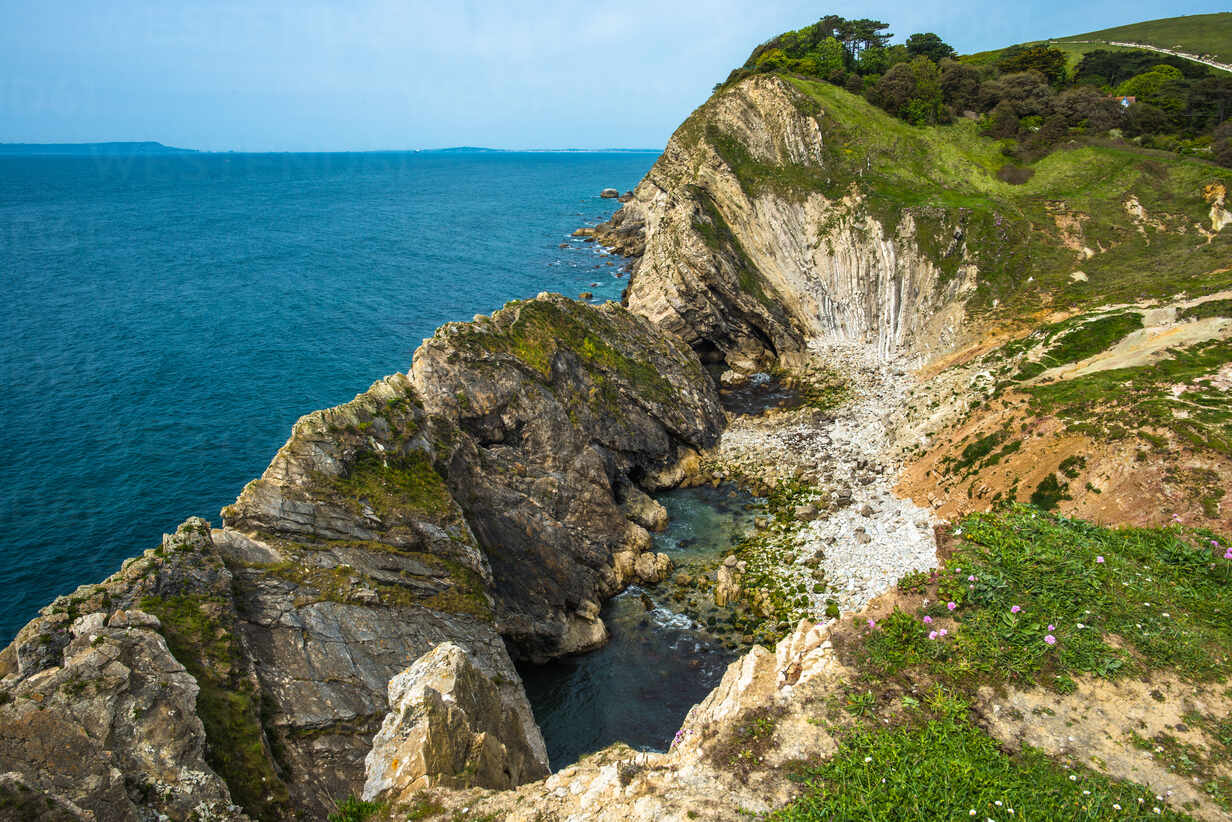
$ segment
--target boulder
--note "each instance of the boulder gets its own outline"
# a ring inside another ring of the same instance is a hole
[[[714,599],[716,606],[723,607],[736,601],[741,593],[741,574],[734,556],[729,556],[730,563],[726,562],[718,568],[714,593]]]
[[[655,554],[647,550],[637,558],[635,569],[635,576],[641,582],[648,584],[655,584],[662,581],[670,576],[673,565],[669,556],[664,553]]]
[[[662,531],[667,528],[669,520],[668,513],[663,506],[640,489],[635,486],[628,486],[625,491],[625,500],[621,507],[625,516],[635,523],[651,531]]]
[[[421,789],[439,786],[507,789],[548,775],[546,758],[536,754],[536,741],[527,738],[523,724],[505,710],[498,688],[472,661],[464,649],[451,642],[444,642],[415,661],[412,665],[389,681],[388,688],[389,711],[365,761],[364,799],[408,797]]]
[[[600,192],[600,197],[606,199],[616,199],[620,197],[620,193],[617,189],[611,188],[605,188]]]

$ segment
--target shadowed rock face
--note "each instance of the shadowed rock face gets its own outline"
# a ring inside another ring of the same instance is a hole
[[[823,110],[780,77],[761,74],[715,95],[679,128],[630,201],[607,224],[597,227],[596,239],[623,254],[637,257],[625,299],[627,306],[702,350],[719,349],[729,364],[743,371],[763,367],[814,337],[836,341],[874,342],[885,356],[897,350],[939,350],[948,346],[961,318],[960,297],[975,284],[973,265],[949,283],[921,248],[915,221],[905,215],[895,230],[886,231],[855,188],[842,197],[828,198],[815,189],[829,178]],[[965,257],[961,231],[952,228],[937,241],[948,256]]]
[[[607,636],[597,615],[601,602],[627,584],[637,556],[650,548],[650,534],[620,505],[641,485],[653,489],[680,481],[675,469],[684,457],[715,442],[723,421],[715,387],[687,346],[613,304],[595,308],[558,297],[511,304],[486,320],[445,326],[415,353],[414,380],[428,412],[456,420],[463,441],[450,457],[448,480],[491,564],[500,630],[517,654],[537,661],[598,646]]]
[[[546,750],[506,647],[535,660],[596,646],[606,638],[598,606],[634,576],[655,517],[640,491],[678,483],[692,451],[713,444],[723,420],[714,387],[689,347],[616,306],[598,308],[546,296],[512,305],[490,319],[445,327],[417,353],[413,377],[389,376],[349,403],[302,417],[266,471],[223,511],[223,529],[195,519],[99,586],[86,586],[46,608],[0,656],[0,790],[20,808],[40,801],[52,818],[143,820],[156,813],[217,819],[325,818],[337,800],[363,788],[365,758],[388,710],[389,680],[447,641],[465,655],[468,691],[484,695],[467,719],[478,738],[495,732],[499,745],[480,740],[476,762],[494,774],[494,750],[509,759],[508,785],[546,775]]]

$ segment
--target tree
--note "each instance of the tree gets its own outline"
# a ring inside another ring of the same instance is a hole
[[[1008,101],[1013,105],[1018,117],[1043,116],[1048,112],[1053,92],[1043,75],[1035,71],[1029,71],[1013,74],[1003,75],[993,80],[986,81],[981,85],[980,94],[981,107],[985,110],[991,109],[1001,101]]]
[[[988,136],[996,138],[1006,138],[1016,136],[1019,130],[1019,119],[1012,103],[1002,100],[993,108],[983,132]]]
[[[1213,145],[1213,152],[1216,162],[1226,167],[1232,167],[1232,119],[1228,119],[1214,129],[1213,134],[1215,141]]]
[[[885,23],[869,19],[847,20],[837,27],[836,36],[846,47],[852,64],[856,63],[865,50],[875,47],[885,47],[893,35],[885,31],[889,26]]]
[[[817,64],[817,75],[826,78],[837,72],[842,72],[846,65],[846,52],[837,39],[831,36],[820,43],[816,50],[809,55]]]
[[[1151,135],[1164,133],[1168,131],[1170,123],[1166,113],[1152,105],[1140,102],[1130,105],[1126,111],[1126,133],[1131,136]]]
[[[907,62],[911,59],[904,45],[899,44],[891,46],[871,46],[863,50],[856,64],[856,71],[862,75],[883,74],[895,65]]]
[[[943,41],[938,35],[932,32],[912,34],[906,39],[906,48],[911,57],[924,56],[936,63],[940,63],[943,59],[955,57],[956,53],[954,49]]]
[[[755,68],[759,71],[768,72],[785,70],[791,61],[790,59],[782,49],[775,48],[766,51],[761,54],[756,61]]]
[[[998,69],[1003,75],[1031,71],[1037,71],[1053,85],[1059,85],[1066,80],[1066,56],[1061,50],[1043,45],[1007,50],[997,64]]]
[[[944,101],[958,112],[978,108],[981,79],[980,71],[975,68],[947,58],[940,63],[941,75],[940,83]]]
[[[1153,67],[1146,72],[1135,76],[1121,84],[1117,90],[1118,95],[1144,97],[1149,97],[1158,93],[1168,81],[1183,79],[1181,72],[1173,66],[1162,64]]]
[[[1052,110],[1064,119],[1069,127],[1082,127],[1092,133],[1101,133],[1120,126],[1124,117],[1124,109],[1119,102],[1108,97],[1093,86],[1085,85],[1069,89],[1057,96],[1052,102]]]
[[[926,57],[920,56],[908,63],[901,63],[894,66],[878,81],[873,94],[875,102],[883,108],[915,125],[935,124],[946,119],[941,89],[941,74],[936,64]]]

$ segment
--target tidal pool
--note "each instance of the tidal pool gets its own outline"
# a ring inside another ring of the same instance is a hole
[[[600,613],[611,635],[609,643],[598,651],[557,660],[540,666],[526,664],[518,666],[534,713],[544,736],[553,770],[569,765],[581,756],[620,740],[639,750],[665,751],[689,709],[708,694],[737,655],[732,646],[680,611],[670,598],[671,583],[649,587],[633,586],[607,603]],[[696,575],[751,530],[756,499],[729,486],[677,489],[657,497],[669,512],[670,526],[655,537],[655,550],[671,554],[678,571]]]

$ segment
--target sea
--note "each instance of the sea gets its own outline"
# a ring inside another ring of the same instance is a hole
[[[611,215],[618,203],[598,197],[602,188],[632,189],[654,162],[654,152],[229,154],[0,157],[0,311],[4,328],[0,373],[0,647],[54,597],[106,577],[193,514],[219,524],[219,510],[266,467],[299,415],[347,401],[384,375],[409,369],[414,349],[441,324],[491,312],[509,300],[548,291],[618,300],[627,280],[621,261],[570,235]]]

